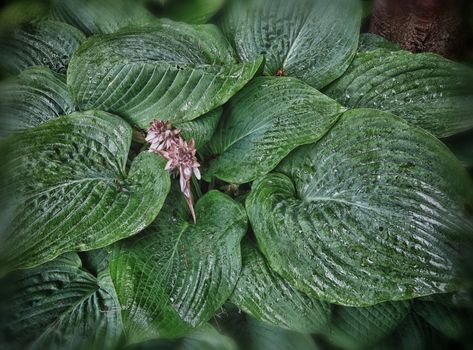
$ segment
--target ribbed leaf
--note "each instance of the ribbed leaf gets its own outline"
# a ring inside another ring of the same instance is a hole
[[[131,141],[131,127],[118,117],[102,112],[88,112],[72,114],[52,120],[17,136],[8,142],[6,152],[11,162],[2,165],[12,174],[9,186],[17,192],[10,204],[13,212],[8,233],[1,236],[0,253],[1,267],[6,269],[34,266],[50,260],[64,252],[99,248],[139,232],[155,219],[168,192],[170,184],[169,175],[164,169],[164,163],[159,156],[145,152],[137,156],[127,169],[127,157]]]
[[[175,126],[179,128],[183,136],[187,140],[194,139],[196,144],[196,148],[200,149],[209,142],[213,135],[218,124],[220,118],[222,114],[222,108],[218,108],[200,117],[193,120],[176,124]]]
[[[259,54],[264,54],[266,59],[265,73],[269,75],[275,75],[281,68],[285,75],[296,77],[317,88],[322,88],[343,74],[356,52],[358,42],[362,10],[358,0],[266,0],[244,1],[235,0],[224,17],[222,25],[227,36],[236,49],[241,61],[253,61]]]
[[[471,116],[473,112],[473,70],[437,55],[428,53],[414,54],[381,41],[379,45],[371,44],[362,46],[362,50],[358,53],[347,71],[342,77],[327,88],[324,93],[348,107],[362,107],[379,109],[391,112],[405,119],[411,123],[421,127],[440,137],[445,137],[473,127],[473,120]]]
[[[5,337],[10,337],[7,349],[78,349],[114,349],[120,339],[122,332],[122,325],[120,313],[120,308],[106,264],[102,263],[97,266],[97,272],[87,270],[76,253],[68,253],[44,265],[33,269],[17,272],[2,282],[4,290],[8,285],[7,297],[1,300],[1,330]]]
[[[230,296],[234,288],[241,269],[240,242],[247,229],[247,219],[243,207],[226,195],[216,191],[209,192],[198,201],[196,206],[197,224],[193,224],[182,196],[178,191],[174,191],[155,222],[143,233],[135,238],[118,244],[114,250],[111,262],[111,273],[122,308],[125,330],[134,342],[159,336],[168,337],[181,336],[192,327],[196,327],[208,321]]]
[[[271,174],[256,182],[247,201],[247,211],[260,248],[268,260],[270,266],[297,288],[316,298],[351,306],[366,306],[388,300],[396,300],[449,291],[458,286],[456,272],[463,242],[462,233],[472,231],[471,204],[473,200],[473,190],[468,177],[459,163],[443,144],[429,134],[388,113],[374,110],[354,110],[345,113],[328,134],[316,144],[301,147],[287,158],[276,170],[282,173]]]
[[[339,104],[308,85],[294,78],[260,77],[255,79],[250,83],[231,101],[226,114],[222,118],[217,130],[208,147],[208,151],[213,157],[204,176],[215,176],[228,182],[237,183],[246,183],[266,174],[276,167],[279,162],[298,146],[314,142],[320,139],[336,121],[343,110]]]
[[[151,20],[153,16],[138,1],[130,0],[53,0],[52,9],[52,18],[68,23],[80,29],[87,35],[107,33],[112,33],[124,27],[141,23]]]
[[[331,343],[343,349],[366,349],[388,336],[403,320],[407,315],[409,311],[409,302],[387,302],[372,306],[359,308],[347,307],[334,307],[330,324],[325,333]]]
[[[0,84],[0,127],[2,134],[6,134],[34,127],[58,116],[72,113],[75,108],[66,84],[66,80],[65,76],[52,72],[49,68],[41,67],[25,69],[20,75]]]
[[[0,51],[2,54],[2,59],[0,63],[0,67],[6,71],[12,73],[17,73],[28,67],[40,65],[45,65],[57,72],[61,73],[65,72],[71,56],[85,38],[84,34],[77,29],[67,24],[60,22],[47,20],[27,24],[23,24],[4,36],[0,41]]]
[[[262,59],[239,65],[233,60],[231,48],[215,27],[211,25],[193,26],[175,22],[163,21],[144,27],[123,30],[113,34],[89,38],[73,58],[68,73],[68,81],[79,107],[84,110],[94,108],[116,113],[145,129],[152,119],[163,119],[178,122],[192,120],[223,104],[247,83],[254,76]]]
[[[230,300],[241,309],[255,318],[286,329],[307,333],[312,333],[320,330],[327,325],[330,314],[330,304],[310,298],[295,289],[269,267],[261,254],[251,245],[245,244],[242,251],[243,257],[243,269],[235,290]]]

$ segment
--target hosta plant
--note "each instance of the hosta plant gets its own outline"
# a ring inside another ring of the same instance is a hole
[[[1,227],[0,246],[0,347],[7,349],[296,349],[338,348],[347,349],[423,348],[472,345],[469,336],[473,304],[470,293],[472,279],[473,185],[466,167],[473,163],[468,146],[473,126],[473,71],[468,67],[432,53],[412,53],[376,35],[361,32],[366,2],[351,0],[296,0],[82,1],[54,0],[3,29],[0,41],[2,77],[0,84],[0,202]]]

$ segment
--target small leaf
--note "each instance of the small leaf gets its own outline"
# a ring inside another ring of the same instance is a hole
[[[250,182],[258,177],[266,174],[276,167],[279,162],[298,146],[314,142],[320,139],[336,121],[343,111],[342,107],[338,103],[322,94],[305,83],[293,78],[260,77],[255,79],[230,101],[227,111],[222,118],[216,132],[206,151],[214,157],[205,173],[206,177],[215,176],[224,181],[240,184]]]
[[[362,10],[358,0],[298,0],[294,1],[280,0],[268,0],[240,1],[233,1],[222,22],[223,30],[236,49],[238,55],[242,61],[254,61],[260,54],[264,54],[266,61],[264,70],[266,74],[274,76],[279,70],[284,75],[298,78],[316,88],[322,88],[342,75],[355,55],[358,43]]]
[[[238,307],[255,318],[279,327],[304,333],[313,333],[322,329],[328,324],[330,313],[330,304],[310,298],[295,289],[269,267],[263,257],[254,247],[247,243],[243,247],[243,269],[235,290],[230,300]]]
[[[324,90],[324,93],[350,108],[372,108],[388,111],[401,117],[413,124],[421,127],[440,137],[446,137],[473,127],[473,121],[471,117],[473,110],[473,70],[460,64],[431,53],[414,54],[400,49],[380,39],[378,44],[372,44],[375,40],[371,36],[364,40],[365,43],[343,76]]]
[[[88,271],[76,253],[68,253],[48,263],[36,268],[17,272],[2,281],[3,289],[7,296],[1,300],[0,308],[2,321],[0,325],[3,334],[8,334],[16,340],[7,348],[20,349],[112,349],[117,346],[122,334],[122,325],[120,313],[120,307],[108,272],[107,263],[97,266],[98,272]]]
[[[241,268],[240,242],[247,229],[247,219],[243,207],[226,195],[216,191],[207,192],[196,204],[197,224],[193,224],[185,201],[179,191],[175,190],[171,194],[156,221],[144,232],[135,238],[117,244],[113,251],[111,263],[111,273],[122,308],[122,314],[126,332],[133,342],[140,341],[156,337],[174,337],[184,335],[190,328],[199,326],[208,321],[230,296],[236,284]]]
[[[222,6],[226,0],[175,0],[173,1],[167,1],[164,12],[164,15],[175,20],[189,23],[200,24],[205,23],[213,17]]]
[[[444,145],[428,133],[388,113],[374,110],[354,110],[345,113],[327,135],[315,144],[301,147],[289,156],[277,169],[280,173],[271,174],[255,182],[246,203],[249,217],[260,248],[272,268],[297,288],[313,297],[344,305],[367,306],[388,300],[398,300],[451,291],[459,286],[459,264],[467,234],[473,228],[471,205],[473,201],[473,188],[465,171]]]
[[[55,73],[45,67],[35,67],[26,69],[17,76],[1,83],[0,88],[0,123],[3,135],[23,130],[34,127],[58,116],[72,113],[75,108],[66,84],[66,80],[65,76]]]
[[[113,34],[92,37],[80,48],[72,60],[68,73],[68,83],[80,109],[101,109],[120,115],[142,128],[146,128],[153,119],[169,120],[175,123],[192,120],[222,105],[248,82],[253,77],[261,63],[261,58],[249,63],[239,64],[235,62],[231,48],[216,27],[209,25],[194,26],[165,20],[143,27],[125,29]]]
[[[10,204],[12,213],[7,232],[1,236],[0,253],[1,267],[5,269],[32,267],[48,261],[65,252],[90,250],[103,247],[139,232],[154,220],[161,208],[170,186],[169,174],[164,170],[164,162],[157,156],[146,152],[139,154],[127,168],[126,164],[131,141],[131,127],[118,117],[106,113],[91,111],[57,118],[8,140],[6,153],[10,162],[2,165],[8,169],[11,179],[7,185],[15,192]]]
[[[0,63],[0,67],[4,70],[11,73],[18,73],[28,67],[42,65],[46,65],[54,71],[61,73],[65,72],[71,56],[85,38],[84,34],[77,29],[65,23],[48,20],[36,22],[21,25],[17,27],[11,32],[3,36],[0,42],[0,52],[2,52],[2,59]]]
[[[147,22],[153,18],[152,14],[146,10],[144,6],[133,0],[53,0],[51,14],[54,19],[68,23],[78,28],[88,35],[107,33],[112,33],[123,27]]]

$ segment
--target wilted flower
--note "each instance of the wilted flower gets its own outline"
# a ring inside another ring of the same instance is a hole
[[[199,181],[201,177],[199,169],[200,165],[197,159],[196,154],[195,142],[192,138],[189,142],[185,141],[180,133],[180,130],[172,127],[172,123],[154,120],[148,130],[146,141],[151,144],[149,151],[155,153],[159,154],[168,161],[165,168],[166,170],[171,171],[178,169],[180,176],[180,188],[184,195],[191,211],[194,222],[196,222],[196,218],[195,214],[190,186],[190,182],[193,173]]]

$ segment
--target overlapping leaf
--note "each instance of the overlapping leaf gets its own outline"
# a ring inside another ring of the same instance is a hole
[[[140,154],[127,167],[127,158],[131,140],[131,127],[119,118],[104,112],[85,112],[57,118],[10,139],[3,149],[8,156],[8,162],[3,164],[10,176],[8,183],[9,193],[13,195],[10,201],[10,225],[0,238],[0,266],[7,269],[34,266],[50,260],[64,252],[99,248],[139,232],[154,220],[161,208],[170,186],[169,174],[164,170],[164,163],[158,156],[145,152]]]
[[[347,107],[358,107],[379,109],[391,112],[433,133],[439,137],[449,136],[473,127],[473,120],[471,116],[473,112],[473,71],[460,64],[431,53],[415,54],[400,49],[393,45],[381,40],[377,46],[372,36],[367,36],[363,45],[348,69],[342,77],[328,87],[324,92]]]
[[[362,306],[389,300],[396,300],[449,291],[458,286],[457,263],[461,259],[462,235],[472,229],[471,205],[473,198],[471,182],[459,163],[446,147],[429,134],[388,113],[374,110],[354,110],[345,113],[327,135],[318,143],[301,147],[286,159],[277,169],[280,173],[271,174],[257,181],[247,201],[247,211],[260,248],[268,260],[270,266],[297,288],[314,297],[345,305]]]
[[[181,23],[166,21],[161,21],[144,27],[122,30],[114,34],[93,37],[88,39],[73,58],[68,73],[68,81],[80,109],[94,108],[116,113],[143,128],[147,127],[151,119],[160,119],[178,122],[192,120],[223,104],[247,83],[256,72],[261,62],[261,58],[251,62],[240,64],[236,63],[231,48],[217,28],[211,25],[193,26]]]
[[[200,149],[209,142],[212,137],[214,133],[220,118],[222,114],[222,108],[218,108],[200,117],[190,121],[178,123],[174,126],[178,127],[181,131],[183,136],[186,140],[190,140],[192,138],[195,140],[196,148]]]
[[[0,127],[2,134],[6,134],[34,127],[58,116],[72,113],[75,108],[66,84],[66,80],[65,76],[55,73],[45,67],[35,67],[26,69],[18,76],[0,84]]]
[[[122,308],[125,330],[134,342],[159,336],[168,337],[181,336],[192,327],[196,327],[208,321],[230,296],[236,284],[241,268],[240,242],[247,229],[247,219],[243,207],[226,195],[216,191],[207,192],[196,204],[197,224],[193,224],[185,202],[179,192],[175,191],[170,194],[167,203],[154,223],[143,233],[135,238],[118,244],[114,250],[111,262],[111,273]]]
[[[241,309],[255,318],[280,327],[304,333],[313,333],[326,327],[330,316],[330,307],[328,303],[313,299],[296,290],[270,268],[260,253],[252,245],[246,244],[243,247],[243,268],[235,290],[231,298],[232,302]]]
[[[76,28],[65,23],[48,20],[21,25],[3,37],[0,42],[0,51],[2,54],[2,59],[0,63],[0,67],[8,72],[17,73],[28,67],[40,65],[45,65],[57,72],[61,73],[65,72],[71,56],[85,38],[84,34]]]
[[[87,35],[107,33],[112,33],[123,27],[144,23],[152,19],[153,16],[138,1],[130,0],[54,0],[52,6],[52,18],[68,23],[80,29]]]
[[[265,74],[274,75],[281,69],[285,75],[296,77],[317,88],[322,88],[343,74],[355,54],[358,42],[362,9],[358,0],[298,0],[294,1],[278,0],[267,0],[241,1],[235,0],[223,19],[222,27],[227,36],[235,47],[239,57],[243,61],[253,61],[259,54],[264,54],[266,59]]]
[[[196,24],[205,23],[214,16],[217,11],[221,8],[225,1],[226,0],[174,0],[172,1],[166,1],[164,15],[175,20]]]
[[[68,253],[46,264],[36,268],[17,272],[2,283],[9,283],[7,291],[5,284],[2,291],[7,294],[1,301],[1,319],[0,328],[4,337],[8,339],[8,349],[14,349],[102,349],[111,349],[116,347],[122,334],[122,325],[119,304],[108,272],[107,263],[101,263],[94,267],[96,271],[89,271],[76,253]]]
[[[217,177],[228,182],[237,183],[249,182],[271,171],[292,150],[301,145],[311,143],[320,139],[336,121],[343,110],[340,105],[308,85],[294,78],[260,77],[255,79],[250,83],[231,101],[226,114],[222,118],[217,130],[208,147],[208,151],[214,159],[210,163],[205,175]]]

